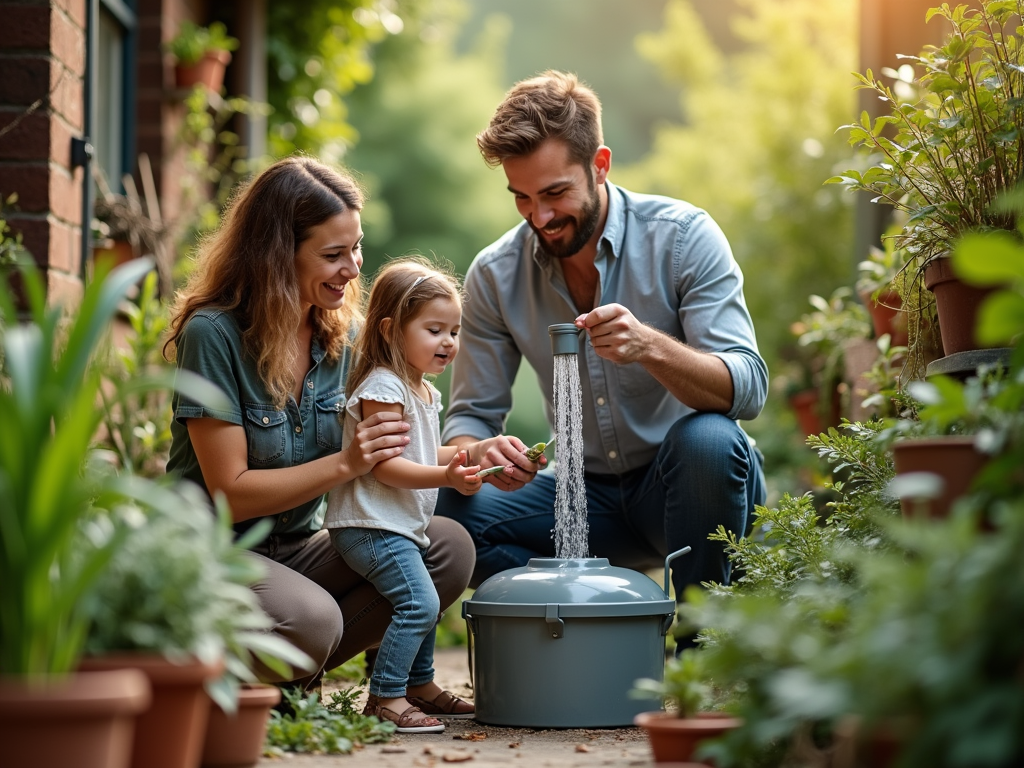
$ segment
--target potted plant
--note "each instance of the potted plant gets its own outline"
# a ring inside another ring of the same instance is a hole
[[[870,315],[876,340],[887,334],[890,338],[890,346],[908,346],[907,318],[896,282],[907,260],[907,252],[896,247],[892,238],[899,232],[890,232],[882,241],[882,247],[871,246],[868,258],[858,263],[857,293]]]
[[[176,36],[166,43],[166,49],[174,58],[176,63],[175,70],[176,85],[180,88],[190,88],[200,83],[212,92],[219,92],[222,86],[225,68],[231,59],[231,52],[238,48],[239,40],[226,34],[226,26],[220,22],[214,22],[207,27],[199,26],[189,21],[184,21]]]
[[[790,327],[796,337],[802,360],[804,374],[802,378],[809,386],[790,394],[789,401],[796,412],[804,434],[817,434],[830,426],[838,426],[842,413],[842,396],[847,387],[844,383],[846,346],[852,341],[869,339],[871,330],[865,308],[850,299],[852,292],[848,287],[840,287],[827,299],[813,294],[808,298],[815,311],[803,315],[799,321]]]
[[[858,76],[862,87],[872,91],[887,105],[888,113],[872,121],[865,112],[860,122],[847,126],[851,144],[873,152],[871,165],[865,171],[850,170],[827,181],[872,194],[876,200],[905,213],[908,218],[894,244],[911,255],[902,300],[909,313],[911,370],[920,374],[927,363],[926,324],[921,322],[931,304],[922,295],[923,288],[933,291],[943,352],[947,356],[979,347],[973,336],[974,313],[986,290],[960,285],[947,258],[959,238],[969,231],[1015,230],[1013,217],[992,203],[1019,180],[1024,159],[1021,149],[1021,117],[1017,102],[1024,85],[1024,53],[1019,32],[1021,10],[1018,3],[989,1],[976,8],[943,6],[929,10],[927,17],[942,16],[951,27],[943,46],[930,46],[895,73],[898,88],[891,88],[869,72]],[[956,314],[950,303],[962,299],[967,315]]]
[[[992,497],[1013,495],[1024,457],[1024,358],[1020,343],[1024,333],[1024,244],[999,232],[966,237],[953,254],[953,263],[970,281],[989,286],[1000,284],[1007,287],[993,293],[981,308],[978,335],[997,345],[1013,345],[1013,357],[1008,371],[1001,366],[979,369],[979,374],[962,382],[939,376],[931,377],[928,383],[915,382],[907,389],[915,400],[910,411],[915,418],[898,423],[894,431],[904,437],[892,444],[898,474],[904,476],[896,488],[904,498],[904,512],[920,507],[933,516],[947,514],[954,500],[966,494],[974,485],[982,484]],[[928,488],[928,477],[907,474],[924,472],[941,475],[946,480],[941,487]]]
[[[633,695],[648,698],[661,698],[673,711],[644,712],[637,715],[633,722],[647,732],[655,762],[689,762],[704,741],[716,738],[741,725],[741,720],[720,711],[709,711],[711,688],[703,673],[702,651],[696,648],[688,648],[667,663],[663,680],[643,679],[637,680]]]
[[[196,765],[202,753],[210,700],[231,716],[237,712],[241,683],[255,683],[255,658],[287,676],[293,666],[306,668],[313,662],[282,638],[267,632],[271,624],[250,587],[263,573],[259,562],[244,551],[267,532],[260,524],[235,541],[228,510],[222,503],[215,516],[197,487],[183,486],[152,499],[142,514],[136,512],[117,522],[127,532],[83,608],[91,623],[83,665],[89,668],[139,668],[148,675],[154,690],[154,704],[140,720],[132,758],[135,768],[185,768]],[[233,745],[258,756],[270,708],[278,700],[279,691],[275,688],[245,694],[246,699],[258,699],[261,712],[234,721],[243,724],[252,721],[256,730],[248,742]]]
[[[127,488],[90,458],[90,441],[99,421],[97,404],[101,375],[90,363],[121,298],[151,266],[140,260],[88,285],[75,315],[66,322],[60,308],[47,308],[41,278],[31,264],[20,271],[22,292],[29,302],[29,322],[19,324],[19,312],[5,281],[0,282],[0,582],[0,733],[5,760],[20,765],[126,766],[135,714],[148,705],[149,689],[145,679],[134,672],[75,674],[89,620],[80,607],[120,543],[104,524],[110,509],[132,504],[154,491],[146,482]],[[83,530],[92,536],[93,546],[84,554],[77,544]]]

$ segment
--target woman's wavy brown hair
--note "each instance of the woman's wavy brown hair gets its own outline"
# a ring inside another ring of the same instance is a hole
[[[348,392],[354,392],[374,368],[382,367],[394,372],[411,385],[415,384],[413,373],[407,362],[403,331],[407,324],[418,316],[429,301],[446,297],[461,306],[464,299],[459,280],[450,265],[434,263],[422,256],[415,255],[393,260],[385,264],[376,275],[367,301],[366,320],[356,340],[357,359],[350,373],[346,387]]]
[[[196,265],[186,287],[178,293],[171,311],[170,334],[163,353],[168,360],[175,360],[176,344],[190,318],[202,308],[217,308],[232,313],[240,325],[244,351],[255,360],[260,377],[277,406],[282,408],[294,383],[290,365],[298,352],[296,331],[302,318],[295,264],[297,250],[317,226],[345,211],[361,211],[365,196],[353,178],[309,157],[291,157],[276,162],[234,193],[220,227],[199,245]],[[359,278],[348,283],[342,308],[329,311],[314,307],[311,314],[315,333],[330,360],[337,360],[350,340],[354,324],[361,322],[361,286]]]

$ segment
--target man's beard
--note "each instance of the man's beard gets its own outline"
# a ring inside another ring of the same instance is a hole
[[[593,235],[596,230],[600,217],[600,198],[592,183],[590,189],[592,197],[586,202],[580,212],[579,217],[569,216],[549,222],[548,227],[552,224],[559,226],[565,223],[572,222],[575,230],[573,236],[567,243],[563,244],[546,240],[540,229],[530,223],[531,228],[537,233],[540,248],[544,253],[553,258],[559,259],[572,257],[584,247]]]

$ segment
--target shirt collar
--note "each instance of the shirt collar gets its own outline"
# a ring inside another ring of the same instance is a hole
[[[619,188],[606,180],[605,185],[608,203],[608,211],[604,229],[599,243],[598,254],[599,259],[603,250],[600,246],[602,241],[608,243],[610,256],[619,257],[622,251],[625,234],[625,206]]]

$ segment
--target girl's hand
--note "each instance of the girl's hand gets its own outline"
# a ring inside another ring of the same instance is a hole
[[[377,463],[400,455],[410,440],[406,433],[410,425],[404,421],[401,414],[387,411],[381,411],[373,414],[356,425],[354,436],[349,446],[342,451],[342,455],[347,455],[347,463],[354,476],[362,476],[369,472]]]
[[[482,480],[475,473],[480,469],[480,465],[466,466],[467,454],[465,450],[459,450],[448,464],[446,470],[446,474],[449,485],[464,495],[472,495],[478,492],[482,486]]]

